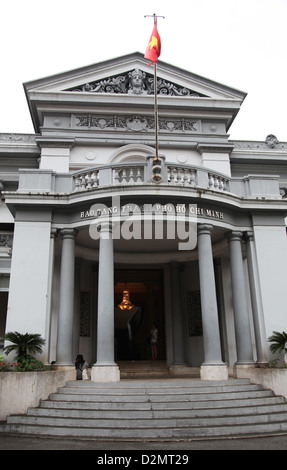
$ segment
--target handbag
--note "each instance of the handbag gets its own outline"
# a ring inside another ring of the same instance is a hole
[[[82,371],[82,380],[88,380],[89,379],[88,374],[86,368]]]

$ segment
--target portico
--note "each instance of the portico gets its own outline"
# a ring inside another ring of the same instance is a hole
[[[246,269],[243,265],[243,256],[242,249],[245,245],[242,232],[234,232],[223,227],[222,219],[205,222],[199,219],[196,226],[197,234],[197,243],[194,249],[189,251],[168,251],[172,248],[168,240],[149,240],[149,251],[146,247],[146,240],[131,240],[113,239],[113,229],[112,220],[98,223],[100,230],[98,240],[91,238],[88,234],[88,229],[83,227],[59,229],[57,235],[54,265],[58,266],[59,273],[53,286],[54,294],[59,303],[59,313],[51,315],[52,321],[49,352],[50,360],[55,360],[59,366],[71,366],[81,343],[83,348],[87,351],[89,362],[93,362],[92,373],[92,380],[99,381],[119,380],[119,371],[115,356],[115,269],[122,268],[136,269],[140,266],[150,270],[156,268],[161,270],[164,280],[161,286],[164,311],[165,358],[174,371],[182,366],[194,366],[201,367],[201,378],[208,379],[228,378],[228,354],[237,354],[237,364],[254,365],[254,354],[251,338],[251,332],[254,327],[248,316],[243,317],[239,310],[243,305],[247,305],[251,294],[246,291]],[[223,275],[222,268],[218,269],[221,259],[227,261],[230,255],[230,270],[235,293],[233,297],[234,321],[236,344],[231,335],[223,340],[229,343],[223,357],[222,353],[223,349],[222,338],[224,333],[222,323],[225,322],[223,308],[219,313],[218,306],[223,303],[218,298],[220,279]],[[75,320],[80,321],[79,305],[82,277],[86,278],[85,283],[93,282],[93,305],[89,305],[89,346],[84,345],[88,338],[75,337]],[[188,310],[187,297],[191,292],[200,292],[200,303],[192,307],[200,310],[200,318],[196,320],[202,323],[202,335],[192,336],[187,335],[186,325],[193,322],[193,314]],[[192,350],[197,342],[201,352],[192,356]],[[235,254],[229,252],[231,242],[236,243]],[[58,332],[56,346],[53,338],[56,328]],[[77,265],[85,265],[79,276]],[[135,244],[138,248],[136,259],[133,254]],[[174,249],[178,244],[178,239],[172,241]],[[215,256],[217,261],[217,279],[215,271]],[[246,357],[247,346],[251,355]],[[244,342],[240,339],[244,330]],[[151,252],[155,242],[155,253]],[[163,248],[158,250],[159,242]],[[240,285],[240,274],[243,279]],[[145,282],[144,278],[136,278]],[[85,271],[89,267],[90,272]]]

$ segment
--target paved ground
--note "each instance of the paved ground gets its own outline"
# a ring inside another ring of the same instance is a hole
[[[190,441],[156,442],[109,442],[103,441],[66,439],[20,437],[0,435],[0,450],[94,450],[98,451],[99,456],[101,451],[113,451],[110,455],[115,455],[115,450],[125,454],[123,455],[128,455],[129,451],[138,451],[139,455],[143,451],[161,451],[161,454],[165,453],[169,454],[173,451],[182,451],[181,454],[185,451],[200,450],[287,450],[287,435],[258,437],[250,437],[243,439],[228,439],[208,440]]]

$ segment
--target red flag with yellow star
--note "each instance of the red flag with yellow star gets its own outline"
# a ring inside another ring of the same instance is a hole
[[[157,22],[155,22],[148,46],[147,46],[144,58],[153,61],[147,65],[151,65],[156,62],[157,62],[161,52],[161,42],[159,34],[157,30]]]

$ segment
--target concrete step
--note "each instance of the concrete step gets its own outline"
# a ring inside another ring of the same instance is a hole
[[[233,416],[242,416],[246,415],[253,416],[258,414],[287,413],[287,404],[269,404],[267,405],[249,407],[234,407],[230,408],[226,407],[209,409],[205,408],[190,409],[188,406],[183,409],[171,409],[168,407],[162,410],[156,410],[150,405],[146,410],[132,409],[122,409],[114,410],[107,406],[105,409],[88,409],[84,410],[80,408],[69,409],[60,407],[56,408],[49,408],[42,406],[39,408],[29,408],[27,411],[28,416],[50,416],[66,418],[97,419],[131,419],[142,420],[146,419],[183,418],[195,418],[199,417],[203,418],[210,417]]]
[[[148,379],[149,378],[161,377],[162,378],[167,378],[171,375],[169,369],[166,364],[166,361],[120,361],[118,363],[120,370],[120,378],[123,379],[144,378]]]
[[[43,400],[38,408],[29,408],[26,415],[10,416],[5,425],[0,426],[0,433],[33,434],[47,436],[80,437],[84,438],[128,440],[183,439],[231,436],[240,437],[250,435],[274,434],[287,431],[287,405],[283,397],[276,397],[271,390],[262,390],[259,385],[253,385],[247,380],[235,380],[207,382],[187,379],[160,379],[158,380],[123,380],[117,383],[107,384],[77,381],[69,382],[56,393],[50,395],[49,400]]]
[[[10,416],[7,421],[8,424],[23,424],[32,425],[55,426],[77,427],[86,428],[106,428],[122,430],[131,429],[152,428],[182,428],[202,426],[216,426],[229,425],[231,426],[245,424],[254,424],[254,414],[239,416],[235,415],[231,416],[226,416],[181,418],[177,417],[175,418],[167,417],[161,418],[145,417],[140,419],[136,417],[124,418],[107,418],[76,417],[66,416],[67,417],[25,415],[26,416]],[[271,413],[266,413],[256,415],[256,424],[266,423],[270,422]],[[276,413],[276,422],[283,422],[287,423],[287,408],[284,412]]]
[[[245,385],[243,384],[238,386],[234,385],[224,386],[224,385],[208,387],[209,386],[201,387],[194,387],[190,386],[186,387],[174,387],[171,385],[168,389],[164,387],[159,387],[152,386],[147,388],[123,388],[119,389],[109,388],[97,388],[93,386],[90,387],[86,386],[84,390],[86,395],[93,395],[94,398],[100,395],[110,396],[118,394],[119,391],[129,397],[150,395],[155,396],[169,395],[176,396],[182,395],[187,396],[196,394],[196,395],[204,393],[214,394],[223,393],[221,394],[233,392],[257,391],[262,389],[257,385]],[[75,386],[69,386],[57,389],[59,394],[67,394],[71,395],[79,393],[79,387]]]
[[[166,393],[148,394],[143,393],[124,395],[116,394],[116,393],[108,395],[92,394],[70,393],[72,394],[64,393],[51,394],[49,399],[57,401],[69,401],[98,402],[106,403],[113,402],[118,402],[122,403],[127,402],[139,403],[144,402],[158,403],[185,402],[196,402],[208,400],[232,400],[237,399],[260,398],[272,396],[272,392],[268,390],[252,390],[250,391],[246,391],[214,393],[203,392],[199,393],[189,393],[177,394],[175,395]]]
[[[107,410],[116,411],[120,410],[124,413],[129,410],[134,411],[149,410],[166,412],[166,409],[173,410],[183,410],[185,413],[188,408],[190,411],[190,404],[188,401],[184,402],[167,402],[152,403],[148,401],[146,402],[105,402],[61,401],[54,401],[46,400],[41,402],[41,408],[75,410],[79,409],[86,410]],[[266,398],[242,399],[233,400],[232,403],[228,400],[215,400],[196,402],[192,402],[192,409],[206,409],[208,413],[211,409],[224,409],[231,406],[246,409],[251,407],[255,409],[260,406],[276,405],[285,404],[284,398],[271,396],[270,395]]]
[[[273,435],[287,432],[287,421],[283,422],[269,422],[261,424],[245,424],[240,425],[236,424],[219,426],[187,427],[182,428],[166,427],[161,428],[152,426],[152,428],[128,428],[124,429],[112,428],[78,427],[57,426],[56,427],[54,422],[51,426],[19,424],[7,424],[5,432],[11,434],[54,436],[84,438],[107,440],[111,439],[120,441],[123,440],[149,440],[151,441],[161,439],[167,440],[172,439],[213,438],[232,437],[245,437],[255,435]]]

